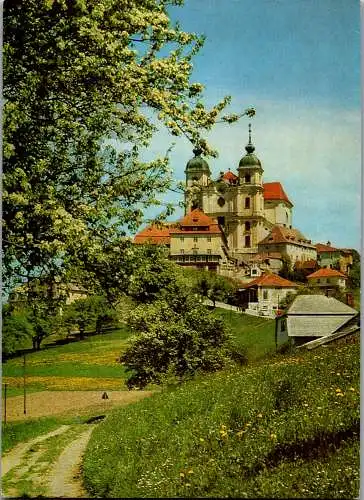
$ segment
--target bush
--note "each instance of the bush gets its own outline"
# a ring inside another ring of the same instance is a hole
[[[161,300],[151,304],[137,307],[130,318],[129,324],[134,331],[138,333],[130,342],[130,347],[121,355],[121,362],[125,364],[128,372],[132,373],[127,383],[129,388],[135,387],[142,388],[149,383],[155,383],[160,384],[167,373],[175,376],[180,380],[199,371],[215,371],[221,368],[228,360],[228,342],[229,337],[221,320],[210,315],[203,306],[193,304],[192,300],[186,300],[182,309],[180,303],[177,311],[172,309],[165,301]]]
[[[20,310],[10,311],[8,307],[4,307],[3,310],[2,339],[2,354],[6,357],[14,353],[21,348],[26,340],[31,339],[34,333],[34,329],[29,319],[28,313],[24,310]]]

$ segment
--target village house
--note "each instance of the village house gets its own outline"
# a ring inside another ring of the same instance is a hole
[[[283,343],[290,339],[297,345],[303,344],[316,338],[330,335],[350,321],[357,315],[357,311],[354,309],[332,297],[327,297],[321,294],[313,295],[300,295],[296,297],[286,313],[276,319],[276,341],[278,345]]]
[[[348,274],[353,264],[353,257],[351,249],[339,249],[331,246],[331,242],[329,241],[325,244],[319,243],[314,246],[316,246],[318,263],[320,267],[331,268],[341,270],[339,271],[343,273]]]
[[[346,287],[347,280],[347,276],[340,272],[334,269],[328,268],[322,268],[307,276],[308,283],[310,287],[316,287],[325,290],[327,293],[334,292],[337,290],[343,291]]]
[[[262,275],[254,280],[242,285],[239,289],[239,300],[241,307],[246,311],[244,313],[259,316],[267,316],[272,318],[276,316],[281,301],[283,301],[289,293],[296,293],[299,285],[283,278],[275,274],[269,273]]]

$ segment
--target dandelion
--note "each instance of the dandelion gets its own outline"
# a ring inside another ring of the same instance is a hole
[[[204,441],[205,441],[203,437],[202,439],[201,436],[199,439],[202,444]]]
[[[342,392],[342,391],[339,387],[338,389],[337,387],[336,392]]]
[[[179,473],[181,474],[179,474],[181,478],[184,478],[185,476],[186,475],[182,472]]]
[[[188,473],[189,474],[193,474],[193,470],[192,469],[188,470],[187,474]]]
[[[245,431],[243,430],[241,430],[237,432],[236,435],[239,439],[242,435],[243,435]]]
[[[263,416],[260,412],[257,416],[258,418],[262,418]]]
[[[351,387],[348,389],[353,392],[355,392],[355,388]]]
[[[304,403],[303,406],[307,407],[310,406],[306,403]]]
[[[277,436],[275,433],[271,433],[270,435],[270,439],[274,440],[275,438],[276,440]]]

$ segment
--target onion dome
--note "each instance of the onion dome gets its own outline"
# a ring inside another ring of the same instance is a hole
[[[193,158],[188,161],[186,166],[185,173],[201,172],[205,172],[209,174],[210,174],[210,169],[208,164],[201,156],[202,150],[200,147],[196,146],[193,150],[194,155],[195,154],[194,158]]]
[[[252,144],[251,137],[251,124],[249,124],[249,141],[245,148],[247,152],[247,154],[241,159],[239,163],[239,167],[246,167],[257,166],[261,167],[261,163],[260,161],[255,154],[253,154],[255,150],[255,146]]]

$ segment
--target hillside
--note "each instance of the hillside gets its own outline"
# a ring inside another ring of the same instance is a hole
[[[274,356],[265,362],[218,373],[188,382],[175,390],[167,391],[122,410],[115,410],[95,431],[87,449],[84,466],[84,477],[90,494],[100,497],[261,497],[276,498],[288,497],[345,498],[358,496],[359,452],[359,344],[330,347],[311,352],[282,356]]]

